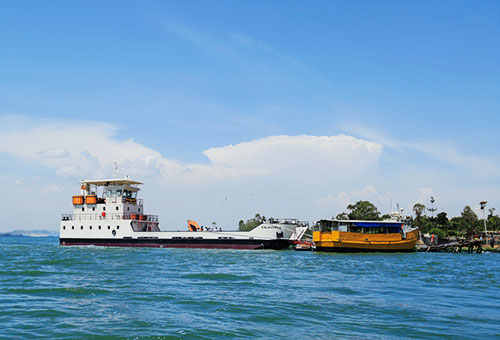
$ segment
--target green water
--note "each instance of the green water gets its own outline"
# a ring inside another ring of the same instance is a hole
[[[283,251],[117,248],[79,247],[60,247],[56,238],[21,238],[0,238],[0,338],[9,339],[269,339],[500,339],[500,254],[438,254],[422,253],[400,254],[341,254]]]

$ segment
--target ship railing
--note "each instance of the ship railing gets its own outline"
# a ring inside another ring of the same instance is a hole
[[[68,221],[73,220],[73,218],[72,214],[62,214],[61,216],[61,220],[64,221]]]
[[[301,221],[297,219],[291,218],[269,218],[268,221],[270,223],[289,224],[293,224],[301,226],[309,226],[309,222],[305,221]]]
[[[133,220],[151,222],[158,222],[159,220],[158,215],[149,215],[131,214],[109,213],[104,215],[102,214],[62,214],[61,219],[62,221],[79,220]]]
[[[112,196],[110,197],[106,197],[105,200],[106,203],[130,203],[134,204],[143,205],[143,199],[138,198],[136,199],[121,197]]]
[[[145,221],[154,222],[158,222],[158,215],[149,215],[131,214],[124,214],[123,217],[123,219],[129,219],[139,221]]]

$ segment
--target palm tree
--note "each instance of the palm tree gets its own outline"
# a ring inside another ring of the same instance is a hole
[[[421,222],[421,218],[422,214],[424,214],[426,209],[425,205],[419,203],[415,203],[413,207],[413,211],[415,212],[417,224],[420,226]]]

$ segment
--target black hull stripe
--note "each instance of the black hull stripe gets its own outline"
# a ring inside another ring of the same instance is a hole
[[[246,239],[242,240],[196,239],[93,239],[71,238],[60,238],[60,245],[68,246],[75,245],[113,246],[124,247],[149,247],[172,248],[206,248],[229,249],[271,249],[280,250],[288,248],[290,244],[289,240],[284,239],[270,240],[252,240]]]

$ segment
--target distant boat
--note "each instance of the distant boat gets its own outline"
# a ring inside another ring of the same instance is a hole
[[[220,228],[215,227],[209,228],[200,227],[195,221],[188,220],[188,231],[160,231],[158,215],[145,214],[143,200],[137,197],[141,183],[128,179],[85,180],[81,182],[81,191],[79,195],[73,196],[73,214],[62,214],[60,226],[60,245],[66,246],[77,245],[139,247],[182,248],[220,248],[243,249],[284,249],[289,247],[295,240],[299,240],[308,228],[308,223],[299,221],[295,219],[283,219],[269,220],[248,231],[224,231]]]
[[[404,218],[398,213],[393,213],[390,220],[378,221],[324,219],[317,222],[313,228],[313,241],[318,251],[349,252],[409,252],[414,251],[418,238],[419,229],[411,226],[409,217]]]

